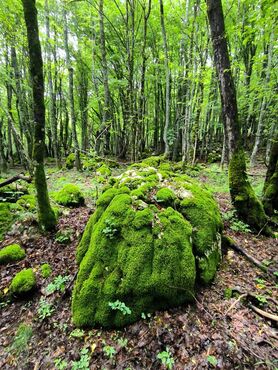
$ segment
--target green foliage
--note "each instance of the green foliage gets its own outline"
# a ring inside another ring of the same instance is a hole
[[[80,353],[80,360],[78,361],[73,361],[72,364],[72,370],[89,370],[90,358],[89,351],[87,348],[83,348]]]
[[[124,314],[122,315],[130,315],[131,313],[131,312],[130,308],[126,306],[124,302],[120,302],[118,299],[117,301],[108,303],[109,307],[111,307],[112,310],[118,310]]]
[[[230,227],[233,231],[240,232],[244,232],[248,233],[251,232],[249,225],[248,225],[242,221],[235,219],[234,219]]]
[[[207,362],[214,367],[216,367],[218,362],[216,357],[212,355],[208,355],[210,356],[207,356]]]
[[[72,299],[73,321],[78,327],[99,325],[106,327],[121,327],[141,318],[142,311],[150,313],[156,310],[178,305],[193,299],[196,276],[203,283],[209,283],[214,277],[220,258],[220,250],[222,223],[218,208],[210,193],[199,185],[196,181],[186,176],[173,173],[164,175],[159,171],[142,166],[137,171],[133,165],[132,168],[114,180],[114,185],[108,189],[98,198],[96,211],[89,220],[77,250],[77,260],[80,265]],[[175,209],[158,202],[153,196],[160,190],[168,187],[175,194]],[[136,190],[143,193],[144,200],[133,195]],[[122,302],[130,309],[130,313],[126,314]]]
[[[106,345],[108,346],[104,346],[103,349],[104,352],[107,357],[109,357],[109,359],[112,359],[116,353],[116,351],[114,347],[112,346]]]
[[[9,291],[13,294],[17,296],[23,296],[35,289],[36,285],[36,278],[34,273],[32,269],[30,268],[28,269],[24,269],[17,273],[14,278],[13,278],[9,288]]]
[[[224,298],[226,299],[230,299],[232,298],[233,292],[232,288],[228,287],[229,288],[225,288],[224,293]]]
[[[268,303],[267,298],[265,296],[259,295],[257,295],[255,296],[260,305],[262,306]]]
[[[167,369],[172,369],[174,365],[174,359],[171,354],[168,347],[167,349],[166,347],[166,351],[163,351],[158,354],[157,357]]]
[[[0,250],[0,265],[2,265],[6,264],[10,262],[14,262],[19,261],[25,258],[26,254],[24,249],[17,244],[13,244],[5,247]]]
[[[78,186],[71,184],[67,184],[58,192],[54,194],[53,195],[56,202],[61,205],[69,207],[75,207],[80,206],[84,204],[84,198]]]
[[[70,337],[76,338],[80,338],[84,337],[85,333],[84,330],[78,328],[74,329],[70,334]]]
[[[47,285],[46,289],[47,293],[51,294],[57,291],[64,292],[66,284],[70,279],[70,276],[64,276],[58,275],[58,276],[54,278],[54,279],[51,283]]]
[[[71,242],[71,238],[73,234],[73,230],[69,228],[70,229],[66,229],[60,230],[58,231],[55,237],[55,241],[59,242],[58,243],[67,245],[68,244]]]
[[[39,302],[38,315],[38,317],[40,321],[44,321],[46,318],[50,318],[54,311],[53,305],[48,302],[43,298],[41,298]]]
[[[97,169],[97,173],[98,173],[103,176],[107,177],[111,175],[111,173],[112,173],[110,169],[107,165],[103,164],[100,168]]]
[[[68,366],[68,364],[66,360],[60,358],[56,358],[54,361],[55,367],[57,370],[65,370]]]
[[[48,263],[44,263],[46,264],[41,265],[40,270],[41,276],[45,279],[46,279],[51,275],[52,271],[51,267]]]
[[[107,219],[108,220],[105,220],[106,227],[102,230],[102,232],[107,238],[112,239],[113,239],[117,232],[117,229],[115,227],[116,224],[111,220]]]
[[[25,353],[28,349],[28,344],[33,334],[33,332],[32,327],[27,324],[23,323],[21,324],[20,324],[18,328],[11,344],[8,350],[13,354],[17,356],[18,356],[23,353]]]

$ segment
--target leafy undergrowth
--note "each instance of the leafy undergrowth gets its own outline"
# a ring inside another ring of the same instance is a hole
[[[231,288],[236,287],[242,291],[251,291],[257,298],[257,306],[266,311],[274,313],[277,300],[277,285],[242,257],[229,250],[223,257],[223,262],[214,282],[210,287],[202,288],[196,296],[195,304],[188,305],[151,315],[142,312],[142,320],[120,331],[105,331],[100,329],[86,330],[77,329],[71,324],[70,298],[65,289],[71,284],[76,272],[75,253],[76,247],[91,211],[87,206],[71,210],[67,210],[60,219],[57,233],[42,236],[31,227],[23,233],[14,232],[7,236],[4,245],[17,242],[26,250],[27,258],[22,261],[1,267],[0,278],[0,292],[5,295],[6,289],[14,275],[23,268],[33,268],[37,276],[38,290],[29,300],[8,302],[5,298],[0,304],[0,369],[7,369],[179,369],[277,369],[278,365],[276,349],[278,340],[273,323],[257,315],[243,300],[230,296]],[[277,240],[255,235],[242,230],[241,226],[232,227],[236,221],[232,213],[225,220],[225,232],[252,255],[277,269]],[[225,192],[218,192],[216,196],[223,214],[231,212],[229,197]],[[83,182],[84,187],[93,185],[89,177]],[[41,267],[44,264],[49,264],[50,268],[43,267],[43,274]],[[60,175],[56,172],[53,176],[57,179]]]

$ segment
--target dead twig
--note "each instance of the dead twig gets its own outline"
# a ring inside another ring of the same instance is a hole
[[[241,299],[247,296],[247,294],[245,293],[243,294],[242,294],[235,300],[237,301],[234,301],[231,305],[226,311],[224,315],[227,316],[228,312],[229,312],[235,307],[238,302],[240,302]]]
[[[269,319],[273,321],[278,322],[278,316],[265,311],[260,309],[257,307],[251,304],[250,305],[250,306],[252,309],[253,310],[261,316],[265,318]]]

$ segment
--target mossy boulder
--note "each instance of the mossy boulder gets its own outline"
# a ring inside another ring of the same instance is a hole
[[[35,212],[37,208],[37,206],[36,197],[33,195],[24,195],[20,197],[16,203],[19,207],[25,210],[27,210],[31,212]]]
[[[206,284],[214,278],[221,255],[221,240],[222,224],[219,209],[209,191],[188,176],[163,171],[163,174],[154,168],[133,168],[111,181],[112,186],[103,193],[98,200],[96,210],[89,220],[77,250],[77,259],[79,270],[73,293],[72,306],[74,324],[78,326],[121,327],[140,319],[142,312],[152,312],[158,309],[166,309],[192,300],[197,280]],[[111,309],[116,302],[123,302],[132,312],[128,314],[119,309]]]
[[[8,263],[13,262],[19,261],[25,258],[26,254],[25,251],[20,245],[16,244],[12,244],[5,247],[0,250],[0,265],[3,265]]]
[[[82,193],[81,192],[79,187],[73,184],[67,184],[59,191],[53,194],[54,199],[58,204],[69,207],[75,207],[80,206],[84,204],[84,197]]]
[[[74,168],[75,160],[75,155],[74,153],[70,153],[67,157],[66,160],[65,165],[67,169],[72,169]]]
[[[17,273],[14,278],[13,278],[9,288],[10,293],[16,296],[18,296],[22,297],[26,295],[35,289],[36,285],[36,278],[34,273],[32,269],[30,268],[28,269],[24,269]]]
[[[0,201],[0,240],[2,240],[5,234],[10,228],[15,218],[15,214],[12,211],[12,205],[8,203],[1,203]]]

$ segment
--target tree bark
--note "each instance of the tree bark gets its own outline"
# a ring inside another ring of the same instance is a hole
[[[268,232],[265,227],[267,220],[261,203],[257,198],[249,182],[246,172],[246,167],[245,156],[242,145],[241,139],[236,96],[236,92],[232,75],[225,31],[224,18],[221,0],[207,0],[207,13],[210,26],[216,70],[218,75],[220,93],[221,97],[223,121],[227,139],[228,151],[230,161],[229,166],[229,185],[232,202],[236,209],[238,216],[255,230],[259,231],[264,228],[264,232]]]
[[[33,108],[35,129],[34,134],[34,149],[33,158],[35,162],[35,170],[34,174],[35,178],[35,185],[37,193],[38,209],[39,221],[44,230],[51,230],[55,228],[56,224],[55,214],[51,208],[48,194],[46,178],[44,168],[45,135],[45,116],[44,93],[43,66],[40,41],[39,36],[36,5],[35,4],[35,0],[22,0],[25,22],[27,30],[28,47],[29,55],[31,81],[33,98]]]

